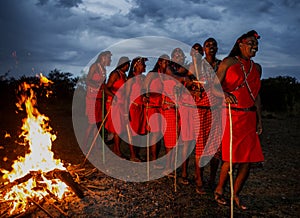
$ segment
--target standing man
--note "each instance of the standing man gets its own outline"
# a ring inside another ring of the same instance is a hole
[[[94,137],[97,133],[97,128],[99,128],[102,122],[104,115],[105,111],[103,110],[104,100],[104,91],[106,79],[106,67],[111,65],[111,57],[112,55],[110,51],[102,51],[98,56],[97,60],[90,66],[88,74],[86,80],[87,87],[86,100],[86,114],[88,118],[88,126],[85,133],[84,142],[85,147],[92,132],[93,132]]]
[[[262,70],[261,66],[252,60],[258,50],[258,40],[260,37],[254,29],[240,36],[236,41],[230,53],[221,63],[217,72],[217,79],[222,86],[222,89],[214,89],[216,95],[224,99],[226,104],[232,105],[230,108],[227,106],[226,122],[224,134],[222,141],[222,158],[224,162],[221,169],[219,182],[215,190],[215,199],[219,204],[223,205],[227,204],[223,196],[224,187],[228,178],[228,174],[231,160],[234,166],[238,166],[237,174],[233,186],[233,199],[235,204],[239,209],[246,210],[247,208],[241,201],[239,195],[249,175],[250,167],[250,163],[257,162],[262,162],[264,159],[260,142],[258,135],[262,133],[261,106],[259,93],[261,85],[261,78]],[[230,157],[230,148],[232,145],[232,160]],[[231,111],[232,117],[228,116]],[[230,118],[232,122],[232,126],[230,125]]]

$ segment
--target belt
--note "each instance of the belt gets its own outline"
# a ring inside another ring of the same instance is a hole
[[[145,108],[147,109],[154,108],[161,108],[161,106],[146,106]]]
[[[135,105],[137,107],[143,107],[143,104],[139,104],[135,102],[131,102],[131,104]]]
[[[92,93],[97,93],[103,90],[103,88],[102,87],[96,88],[88,87],[88,90]]]
[[[237,111],[242,111],[247,112],[252,111],[256,111],[257,107],[256,109],[256,106],[252,106],[248,108],[241,108],[231,107],[232,110]],[[227,106],[226,108],[228,108]]]

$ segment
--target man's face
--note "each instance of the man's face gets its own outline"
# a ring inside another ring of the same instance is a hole
[[[204,47],[204,51],[206,56],[208,55],[212,56],[216,55],[216,54],[218,50],[217,44],[216,42],[212,40],[213,41],[209,41],[205,43]]]
[[[173,61],[181,65],[184,65],[185,60],[185,56],[182,52],[178,51],[176,51],[172,57],[172,61]]]
[[[258,51],[258,43],[257,39],[253,36],[254,37],[250,37],[246,38],[239,44],[242,55],[248,58],[254,57],[255,56],[257,51]]]
[[[104,56],[103,57],[103,62],[105,66],[110,66],[111,64],[111,55],[106,55]]]

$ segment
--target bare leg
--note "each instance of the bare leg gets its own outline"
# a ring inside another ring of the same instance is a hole
[[[224,162],[221,167],[220,178],[219,177],[219,182],[215,190],[215,192],[222,195],[224,190],[224,188],[229,176],[228,171],[229,173],[230,166],[229,162]]]
[[[187,171],[189,159],[187,154],[189,150],[190,146],[190,141],[185,141],[183,146],[182,153],[182,161],[183,159],[182,168],[182,176],[183,178],[187,178]]]
[[[248,163],[241,163],[243,164],[239,164],[238,172],[234,183],[234,200],[236,204],[239,209],[245,210],[248,208],[241,203],[239,198],[239,194],[243,187],[248,177],[249,177],[250,167],[249,168],[250,164]]]
[[[122,155],[120,149],[120,139],[119,135],[115,133],[114,136],[114,141],[113,152],[120,157],[122,157]]]
[[[95,124],[88,124],[88,126],[86,130],[85,135],[83,142],[83,146],[87,147],[88,146],[87,143],[88,145],[88,140],[90,136],[92,131],[94,132],[94,134],[95,136],[97,132],[96,131]]]
[[[206,194],[206,193],[203,187],[203,169],[205,168],[201,167],[200,168],[199,162],[201,157],[197,156],[195,158],[195,178],[196,188],[196,192],[199,194]]]
[[[219,166],[219,161],[220,163],[219,159],[218,159],[214,157],[213,157],[210,162],[210,175],[209,184],[213,191],[215,187],[215,183],[217,171]]]

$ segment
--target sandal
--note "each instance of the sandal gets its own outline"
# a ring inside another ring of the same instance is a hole
[[[214,198],[216,202],[220,205],[223,205],[224,206],[228,204],[223,195],[224,194],[216,193],[218,192],[214,192]]]
[[[163,175],[168,177],[169,178],[175,178],[175,173],[174,172],[170,172],[170,170],[165,170],[164,172],[163,170]]]
[[[204,195],[208,193],[204,190],[203,186],[196,186],[196,193],[200,194],[198,195]]]
[[[188,185],[189,183],[189,179],[188,181],[187,177],[179,177],[178,180],[178,182],[184,185]]]
[[[131,159],[130,157],[130,161],[137,162],[141,162],[141,160],[140,159],[136,157],[132,157]]]
[[[244,211],[248,209],[247,206],[244,205],[241,201],[239,197],[235,197],[234,200],[234,205],[240,210]]]

